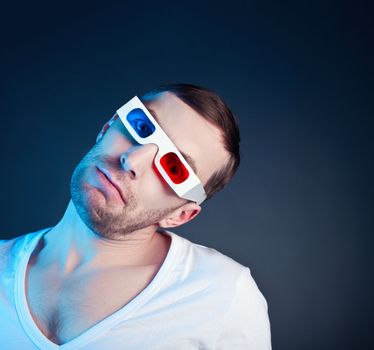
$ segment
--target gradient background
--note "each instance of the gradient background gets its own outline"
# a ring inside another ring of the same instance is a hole
[[[93,1],[86,5],[27,4],[17,3],[2,9],[1,31],[1,215],[0,232],[4,239],[56,224],[69,201],[69,181],[74,167],[92,145],[103,123],[127,100],[165,82],[188,82],[202,85],[217,91],[232,108],[240,121],[242,136],[242,165],[231,185],[209,202],[197,220],[175,231],[195,242],[213,247],[248,266],[268,302],[274,349],[367,349],[373,341],[373,273],[372,269],[373,225],[373,161],[372,157],[373,95],[373,16],[368,5],[358,2],[300,1],[296,2],[232,1],[224,3],[163,1],[152,4],[120,1],[109,3]]]

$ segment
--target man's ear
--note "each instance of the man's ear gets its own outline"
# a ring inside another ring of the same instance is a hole
[[[197,204],[193,202],[189,202],[184,205],[170,213],[168,215],[158,222],[158,226],[163,228],[167,228],[176,227],[184,224],[190,221],[194,218],[201,212],[202,208]]]
[[[104,136],[106,132],[113,123],[118,117],[117,112],[110,120],[106,122],[99,133],[96,138],[96,143]]]

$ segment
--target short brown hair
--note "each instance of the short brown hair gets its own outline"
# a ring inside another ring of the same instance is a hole
[[[141,98],[148,98],[152,95],[164,92],[168,92],[172,93],[197,112],[221,130],[223,139],[223,144],[230,156],[228,163],[222,168],[211,175],[204,187],[207,195],[207,199],[211,198],[214,194],[223,189],[235,174],[240,163],[240,153],[239,149],[240,137],[238,122],[229,108],[223,100],[214,92],[200,86],[182,83],[176,84],[164,84],[152,90]]]

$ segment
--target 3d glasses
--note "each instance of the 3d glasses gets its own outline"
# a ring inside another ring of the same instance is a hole
[[[155,157],[154,162],[157,169],[164,179],[179,197],[196,202],[197,204],[201,204],[206,198],[206,194],[201,182],[192,169],[173,143],[137,96],[136,96],[116,111],[125,127],[136,142],[140,144],[154,144],[158,146],[158,151]]]

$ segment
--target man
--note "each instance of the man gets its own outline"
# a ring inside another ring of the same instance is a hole
[[[207,89],[187,84],[176,84],[159,87],[139,99],[135,97],[125,104],[103,128],[94,146],[76,167],[71,180],[71,200],[63,217],[56,226],[0,243],[0,349],[36,349],[127,349],[136,350],[159,349],[271,349],[270,331],[265,300],[259,291],[247,268],[214,250],[191,242],[165,229],[180,226],[195,218],[201,211],[201,203],[222,188],[234,174],[239,164],[239,132],[232,113],[217,95]]]

